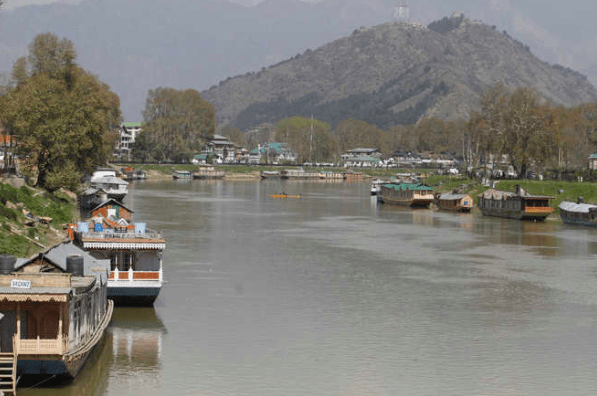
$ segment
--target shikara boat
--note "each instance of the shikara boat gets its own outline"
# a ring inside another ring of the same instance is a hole
[[[543,221],[547,216],[553,212],[554,208],[549,206],[549,201],[554,197],[539,195],[534,195],[530,194],[518,185],[515,192],[489,189],[478,195],[478,206],[482,213],[486,216],[502,217],[520,220],[528,220]]]
[[[279,171],[261,171],[260,173],[260,177],[263,179],[279,179],[281,176],[281,172]]]
[[[582,198],[579,198],[578,202],[562,201],[559,206],[560,212],[560,216],[563,222],[567,224],[573,224],[587,226],[597,227],[597,205],[584,203],[582,202]]]
[[[269,197],[278,199],[282,199],[293,198],[298,199],[302,198],[302,195],[298,194],[291,194],[281,193],[279,194],[270,194]]]
[[[466,194],[452,193],[436,193],[434,201],[435,205],[441,210],[453,211],[458,212],[470,212],[473,206],[473,199],[470,195]]]
[[[195,179],[221,179],[225,177],[225,172],[220,170],[217,170],[213,167],[200,167],[197,171],[193,173],[192,177]]]
[[[383,203],[414,207],[427,207],[432,203],[434,198],[433,193],[434,189],[424,184],[416,182],[397,182],[382,184],[378,195],[378,200]]]
[[[2,316],[0,323],[0,394],[14,393],[18,376],[61,376],[73,378],[78,374],[105,334],[113,312],[113,302],[107,298],[107,282],[109,271],[109,261],[95,259],[69,242],[57,246],[30,259],[17,259],[8,255],[0,255],[0,309]]]

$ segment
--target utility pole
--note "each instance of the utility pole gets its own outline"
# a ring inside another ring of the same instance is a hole
[[[310,142],[309,147],[310,145],[309,156],[309,162],[312,163],[312,150],[313,132],[313,115],[311,115],[311,129],[310,138]]]

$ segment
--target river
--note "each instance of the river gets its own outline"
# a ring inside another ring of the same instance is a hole
[[[75,382],[56,388],[19,388],[19,395],[247,395],[258,396],[305,395],[589,395],[597,389],[597,230],[564,225],[553,221],[537,223],[378,205],[367,183],[296,182],[273,180],[240,182],[167,180],[134,182],[124,204],[134,210],[135,220],[163,233],[168,242],[164,258],[166,283],[154,308],[117,308],[106,340]],[[301,199],[273,199],[267,195],[282,192],[303,194]]]

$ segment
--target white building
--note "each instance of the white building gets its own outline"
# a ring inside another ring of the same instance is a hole
[[[121,124],[119,132],[120,138],[113,156],[115,159],[126,160],[130,160],[133,145],[137,137],[142,130],[140,122],[126,122]]]

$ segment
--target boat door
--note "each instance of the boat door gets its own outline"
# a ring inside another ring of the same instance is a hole
[[[16,318],[16,313],[13,311],[0,311],[0,315],[2,315],[0,322],[0,352],[13,352],[13,336],[17,333]]]

